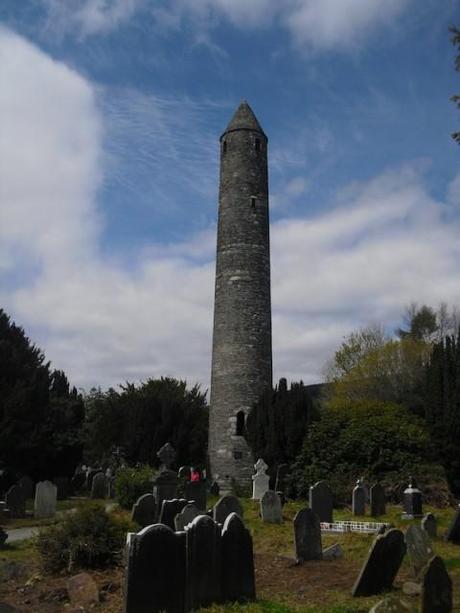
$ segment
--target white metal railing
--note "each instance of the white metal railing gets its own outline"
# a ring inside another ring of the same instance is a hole
[[[370,522],[346,521],[337,521],[331,523],[325,522],[321,522],[321,532],[341,532],[377,533],[382,528],[388,529],[392,525],[388,523]]]

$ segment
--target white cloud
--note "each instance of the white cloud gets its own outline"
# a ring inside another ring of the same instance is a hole
[[[101,159],[103,126],[91,83],[15,35],[4,30],[0,31],[0,114],[5,120],[1,143],[0,266],[0,303],[28,331],[53,363],[67,372],[72,381],[80,385],[106,385],[168,374],[209,384],[215,232],[213,227],[178,244],[151,245],[140,253],[140,266],[129,271],[99,254],[102,212],[97,209],[97,191],[102,175]],[[441,300],[460,305],[460,251],[458,219],[443,220],[444,204],[431,198],[423,184],[422,169],[416,164],[383,173],[367,183],[354,184],[338,193],[335,207],[326,213],[277,222],[271,227],[274,353],[275,375],[312,382],[319,379],[323,365],[346,333],[370,321],[397,322],[407,304],[413,301],[437,305]],[[298,192],[301,186],[294,176],[291,188]],[[4,279],[16,281],[9,289]]]
[[[58,0],[42,0],[47,11],[49,28],[61,33],[75,33],[84,36],[107,32],[116,29],[133,17],[138,10],[148,11],[159,28],[178,30],[185,21],[192,20],[194,27],[200,31],[211,28],[222,20],[227,20],[237,27],[245,29],[266,27],[271,24],[285,28],[297,43],[322,50],[333,50],[355,47],[370,37],[378,28],[391,23],[404,11],[411,0],[306,0],[201,0],[171,0],[165,3],[154,0],[69,0],[65,2]],[[206,38],[208,46],[215,52],[215,43]]]

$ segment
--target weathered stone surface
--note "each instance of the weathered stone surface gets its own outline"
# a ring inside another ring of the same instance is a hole
[[[324,560],[328,560],[339,559],[343,557],[343,550],[340,544],[336,543],[332,545],[323,550],[323,554],[322,556]]]
[[[297,561],[301,562],[309,560],[318,560],[322,558],[322,551],[321,530],[319,518],[311,509],[301,509],[294,518],[293,523],[295,547],[295,556]]]
[[[102,499],[106,498],[108,491],[107,482],[107,478],[103,472],[99,472],[94,475],[92,482],[91,493],[91,499]]]
[[[377,536],[372,545],[352,591],[352,596],[371,596],[391,589],[395,578],[399,569],[406,551],[406,546],[403,533],[396,529],[391,529],[383,535]]]
[[[185,532],[175,533],[168,527],[162,524],[157,524],[145,528],[138,533],[128,535],[127,547],[128,551],[125,575],[124,606],[123,613],[151,613],[164,611],[176,613],[184,612],[185,593],[186,558],[185,543]]]
[[[187,610],[196,610],[214,603],[218,603],[222,601],[221,580],[221,530],[218,524],[212,519],[205,515],[199,515],[186,528],[187,584],[186,602]]]
[[[69,578],[67,582],[67,590],[71,603],[74,605],[85,607],[99,602],[99,591],[95,582],[91,576],[87,573],[80,573]]]
[[[180,480],[189,481],[191,476],[191,467],[189,466],[181,466],[178,471],[178,477]]]
[[[409,581],[408,581],[403,584],[403,585],[402,589],[403,593],[409,596],[416,596],[421,594],[421,584]]]
[[[418,578],[421,571],[432,557],[434,554],[430,539],[427,533],[418,526],[416,525],[410,525],[405,534],[405,540],[411,565],[415,578]]]
[[[193,501],[196,507],[201,511],[206,511],[207,501],[206,482],[202,480],[194,482],[188,481],[185,485],[184,491],[185,493],[185,498],[189,501]]]
[[[361,516],[365,515],[366,501],[366,490],[361,479],[359,479],[352,493],[352,514],[355,516]]]
[[[21,518],[25,517],[26,513],[26,503],[25,490],[19,485],[17,484],[10,487],[6,494],[5,499],[6,505],[10,512],[10,517],[15,518]]]
[[[153,494],[145,494],[138,499],[132,508],[131,519],[143,528],[147,526],[155,524],[156,514],[156,506]]]
[[[286,502],[286,498],[283,492],[281,491],[276,491],[276,492],[280,499],[281,505],[283,508]]]
[[[57,497],[57,488],[52,482],[48,481],[38,482],[36,486],[34,505],[34,518],[47,518],[54,517],[56,511]]]
[[[171,444],[167,442],[160,448],[156,455],[160,460],[162,464],[162,468],[169,470],[175,461],[176,453],[174,449]]]
[[[326,522],[331,523],[333,520],[333,498],[332,493],[326,481],[319,481],[309,488],[309,505],[311,509],[319,518],[320,522]]]
[[[26,499],[30,499],[34,497],[35,491],[35,483],[29,476],[25,475],[19,479],[18,484],[24,491],[24,494]]]
[[[456,544],[460,544],[460,504],[454,515],[447,531],[445,535],[445,540],[452,543]]]
[[[262,520],[267,523],[282,523],[282,508],[281,501],[277,493],[271,490],[267,490],[263,496],[260,502],[260,509]]]
[[[178,478],[175,472],[170,470],[164,470],[153,480],[153,493],[155,498],[157,513],[160,513],[163,500],[171,500],[177,498]]]
[[[88,468],[86,472],[85,488],[90,492],[91,492],[93,480],[96,474],[103,472],[101,468]]]
[[[378,517],[386,514],[386,500],[385,491],[381,484],[377,483],[370,488],[370,513],[372,517]]]
[[[435,516],[431,513],[426,513],[421,522],[421,527],[428,535],[432,539],[437,538],[437,520]]]
[[[219,496],[220,494],[220,489],[219,485],[217,481],[213,481],[210,488],[210,494],[213,496]]]
[[[252,475],[253,485],[253,491],[252,498],[255,500],[261,500],[265,492],[269,490],[269,483],[270,477],[266,473],[268,466],[261,457],[254,466],[256,474]]]
[[[176,515],[180,513],[182,510],[189,502],[185,499],[174,499],[172,500],[165,500],[163,501],[159,519],[159,522],[169,527],[173,530],[175,530],[175,522],[174,522]]]
[[[255,600],[256,595],[252,537],[239,516],[235,513],[231,513],[226,519],[222,531],[221,548],[221,558],[222,562],[221,571],[222,600],[232,602],[245,602]]]
[[[280,464],[277,469],[275,485],[275,491],[279,492],[280,491],[284,493],[286,489],[286,481],[288,477],[289,473],[289,468],[288,464]]]
[[[446,570],[444,563],[440,557],[434,556],[429,562],[423,571],[421,579],[422,589],[420,613],[451,613],[453,605],[452,582]]]
[[[190,503],[185,505],[181,511],[175,516],[174,521],[176,531],[181,531],[198,516],[201,514],[199,509],[193,504]]]
[[[221,163],[215,297],[209,431],[209,453],[213,478],[218,480],[222,492],[229,490],[232,478],[241,484],[250,485],[253,462],[250,449],[244,437],[244,428],[238,429],[239,423],[244,422],[252,407],[264,391],[272,389],[272,358],[268,194],[267,139],[248,104],[243,102],[221,138]]]
[[[243,519],[243,509],[241,504],[237,498],[231,495],[226,495],[219,499],[213,509],[213,519],[218,523],[223,525],[227,517],[233,512],[240,516],[241,519]]]

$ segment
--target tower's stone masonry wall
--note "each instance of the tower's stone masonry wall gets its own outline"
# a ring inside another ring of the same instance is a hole
[[[225,488],[233,478],[242,485],[250,483],[253,470],[253,459],[243,436],[236,436],[237,413],[243,410],[246,418],[254,402],[258,400],[262,392],[272,385],[271,311],[267,155],[267,139],[261,131],[250,129],[239,129],[225,132],[221,139],[221,163],[215,295],[209,449],[212,472]]]

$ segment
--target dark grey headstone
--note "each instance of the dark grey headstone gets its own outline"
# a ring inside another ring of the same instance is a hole
[[[34,482],[29,476],[25,475],[18,481],[18,485],[24,490],[24,494],[26,499],[30,499],[34,497],[35,491],[35,484]]]
[[[163,470],[154,480],[153,492],[155,499],[158,514],[161,510],[163,500],[169,500],[177,498],[178,479],[177,475],[174,471],[168,470]]]
[[[47,518],[54,517],[56,512],[57,496],[57,488],[52,482],[48,481],[38,482],[36,486],[34,504],[34,518]]]
[[[370,513],[372,517],[378,517],[386,514],[386,500],[385,491],[382,485],[376,482],[370,489]]]
[[[197,508],[201,511],[206,511],[207,496],[206,487],[206,482],[202,480],[193,482],[189,481],[185,484],[185,498],[190,501],[194,501]]]
[[[63,500],[68,498],[70,493],[70,483],[68,477],[56,477],[53,481],[57,488],[57,500]]]
[[[447,531],[445,535],[445,540],[452,543],[456,544],[460,544],[460,504],[454,515]]]
[[[326,481],[319,481],[309,488],[309,505],[312,511],[317,514],[321,522],[326,522],[331,523],[333,520],[333,498],[332,493]]]
[[[131,534],[128,546],[127,566],[125,572],[124,613],[150,613],[164,611],[179,613],[184,612],[186,562],[185,539],[185,533],[175,533],[165,525],[157,524],[145,528],[137,534]]]
[[[422,500],[422,493],[417,487],[413,479],[411,479],[408,487],[404,490],[403,495],[403,503],[404,515],[407,517],[412,518],[423,517]]]
[[[210,488],[210,494],[213,496],[219,496],[220,494],[220,489],[219,485],[217,481],[213,481]]]
[[[289,474],[289,464],[280,464],[277,469],[275,485],[275,490],[285,492],[286,488],[286,484],[287,478]]]
[[[361,480],[358,480],[357,484],[353,490],[352,495],[352,514],[355,516],[361,516],[365,515],[366,499],[367,493],[365,488],[363,485]]]
[[[416,525],[410,525],[407,530],[405,536],[405,540],[411,565],[415,578],[419,576],[421,571],[433,556],[434,554],[433,548],[428,534],[420,527]]]
[[[282,508],[281,501],[277,493],[271,490],[267,490],[260,501],[260,509],[262,520],[267,523],[282,523]]]
[[[429,562],[423,571],[421,579],[422,587],[420,613],[450,613],[453,608],[452,582],[446,570],[444,563],[440,557],[434,556]]]
[[[223,601],[234,602],[246,602],[255,600],[255,578],[252,537],[240,517],[233,512],[226,519],[223,527],[221,543],[222,561],[221,574],[222,596]]]
[[[176,453],[174,449],[171,444],[167,442],[160,448],[156,455],[161,461],[163,467],[169,470],[174,462],[175,461]]]
[[[189,481],[191,476],[191,467],[189,466],[181,466],[178,471],[178,477],[180,480]]]
[[[194,520],[197,516],[201,514],[195,505],[191,503],[187,503],[183,508],[174,518],[175,530],[178,531],[183,531],[185,527]]]
[[[148,493],[140,497],[132,507],[131,520],[137,523],[143,528],[147,526],[155,524],[156,512],[156,506],[153,494]]]
[[[100,473],[95,474],[92,480],[91,493],[91,499],[102,499],[106,498],[108,492],[107,483],[107,478],[103,472],[98,472]]]
[[[214,507],[213,512],[213,519],[218,523],[223,525],[228,515],[234,512],[238,515],[243,519],[243,509],[239,500],[235,497],[231,495],[226,495],[219,499],[219,500]]]
[[[196,610],[214,603],[218,603],[222,601],[221,590],[221,530],[218,524],[212,519],[205,515],[199,515],[186,528],[187,582],[187,589],[186,602],[187,610]]]
[[[26,500],[25,493],[23,489],[20,485],[17,484],[10,487],[6,494],[5,499],[6,505],[10,512],[10,517],[15,518],[21,518],[25,517],[26,513]]]
[[[86,475],[85,486],[88,491],[91,492],[93,480],[96,474],[103,472],[102,469],[98,468],[99,469],[88,469]]]
[[[170,500],[163,500],[159,518],[159,523],[166,525],[173,530],[175,529],[175,525],[174,520],[177,514],[179,514],[182,510],[189,502],[185,499],[174,499]]]
[[[2,549],[5,543],[8,538],[8,535],[6,531],[0,526],[0,549]]]
[[[391,529],[383,535],[377,536],[370,549],[367,557],[352,591],[352,596],[369,596],[378,594],[384,591],[388,591],[392,588],[393,582],[398,572],[406,551],[406,546],[403,533],[399,530],[395,529]]]
[[[435,516],[431,513],[426,513],[421,522],[421,528],[427,533],[429,537],[433,539],[437,537],[437,520]]]
[[[301,509],[294,518],[293,523],[296,561],[301,562],[309,560],[317,560],[322,559],[322,547],[320,522],[318,516],[310,509]]]

